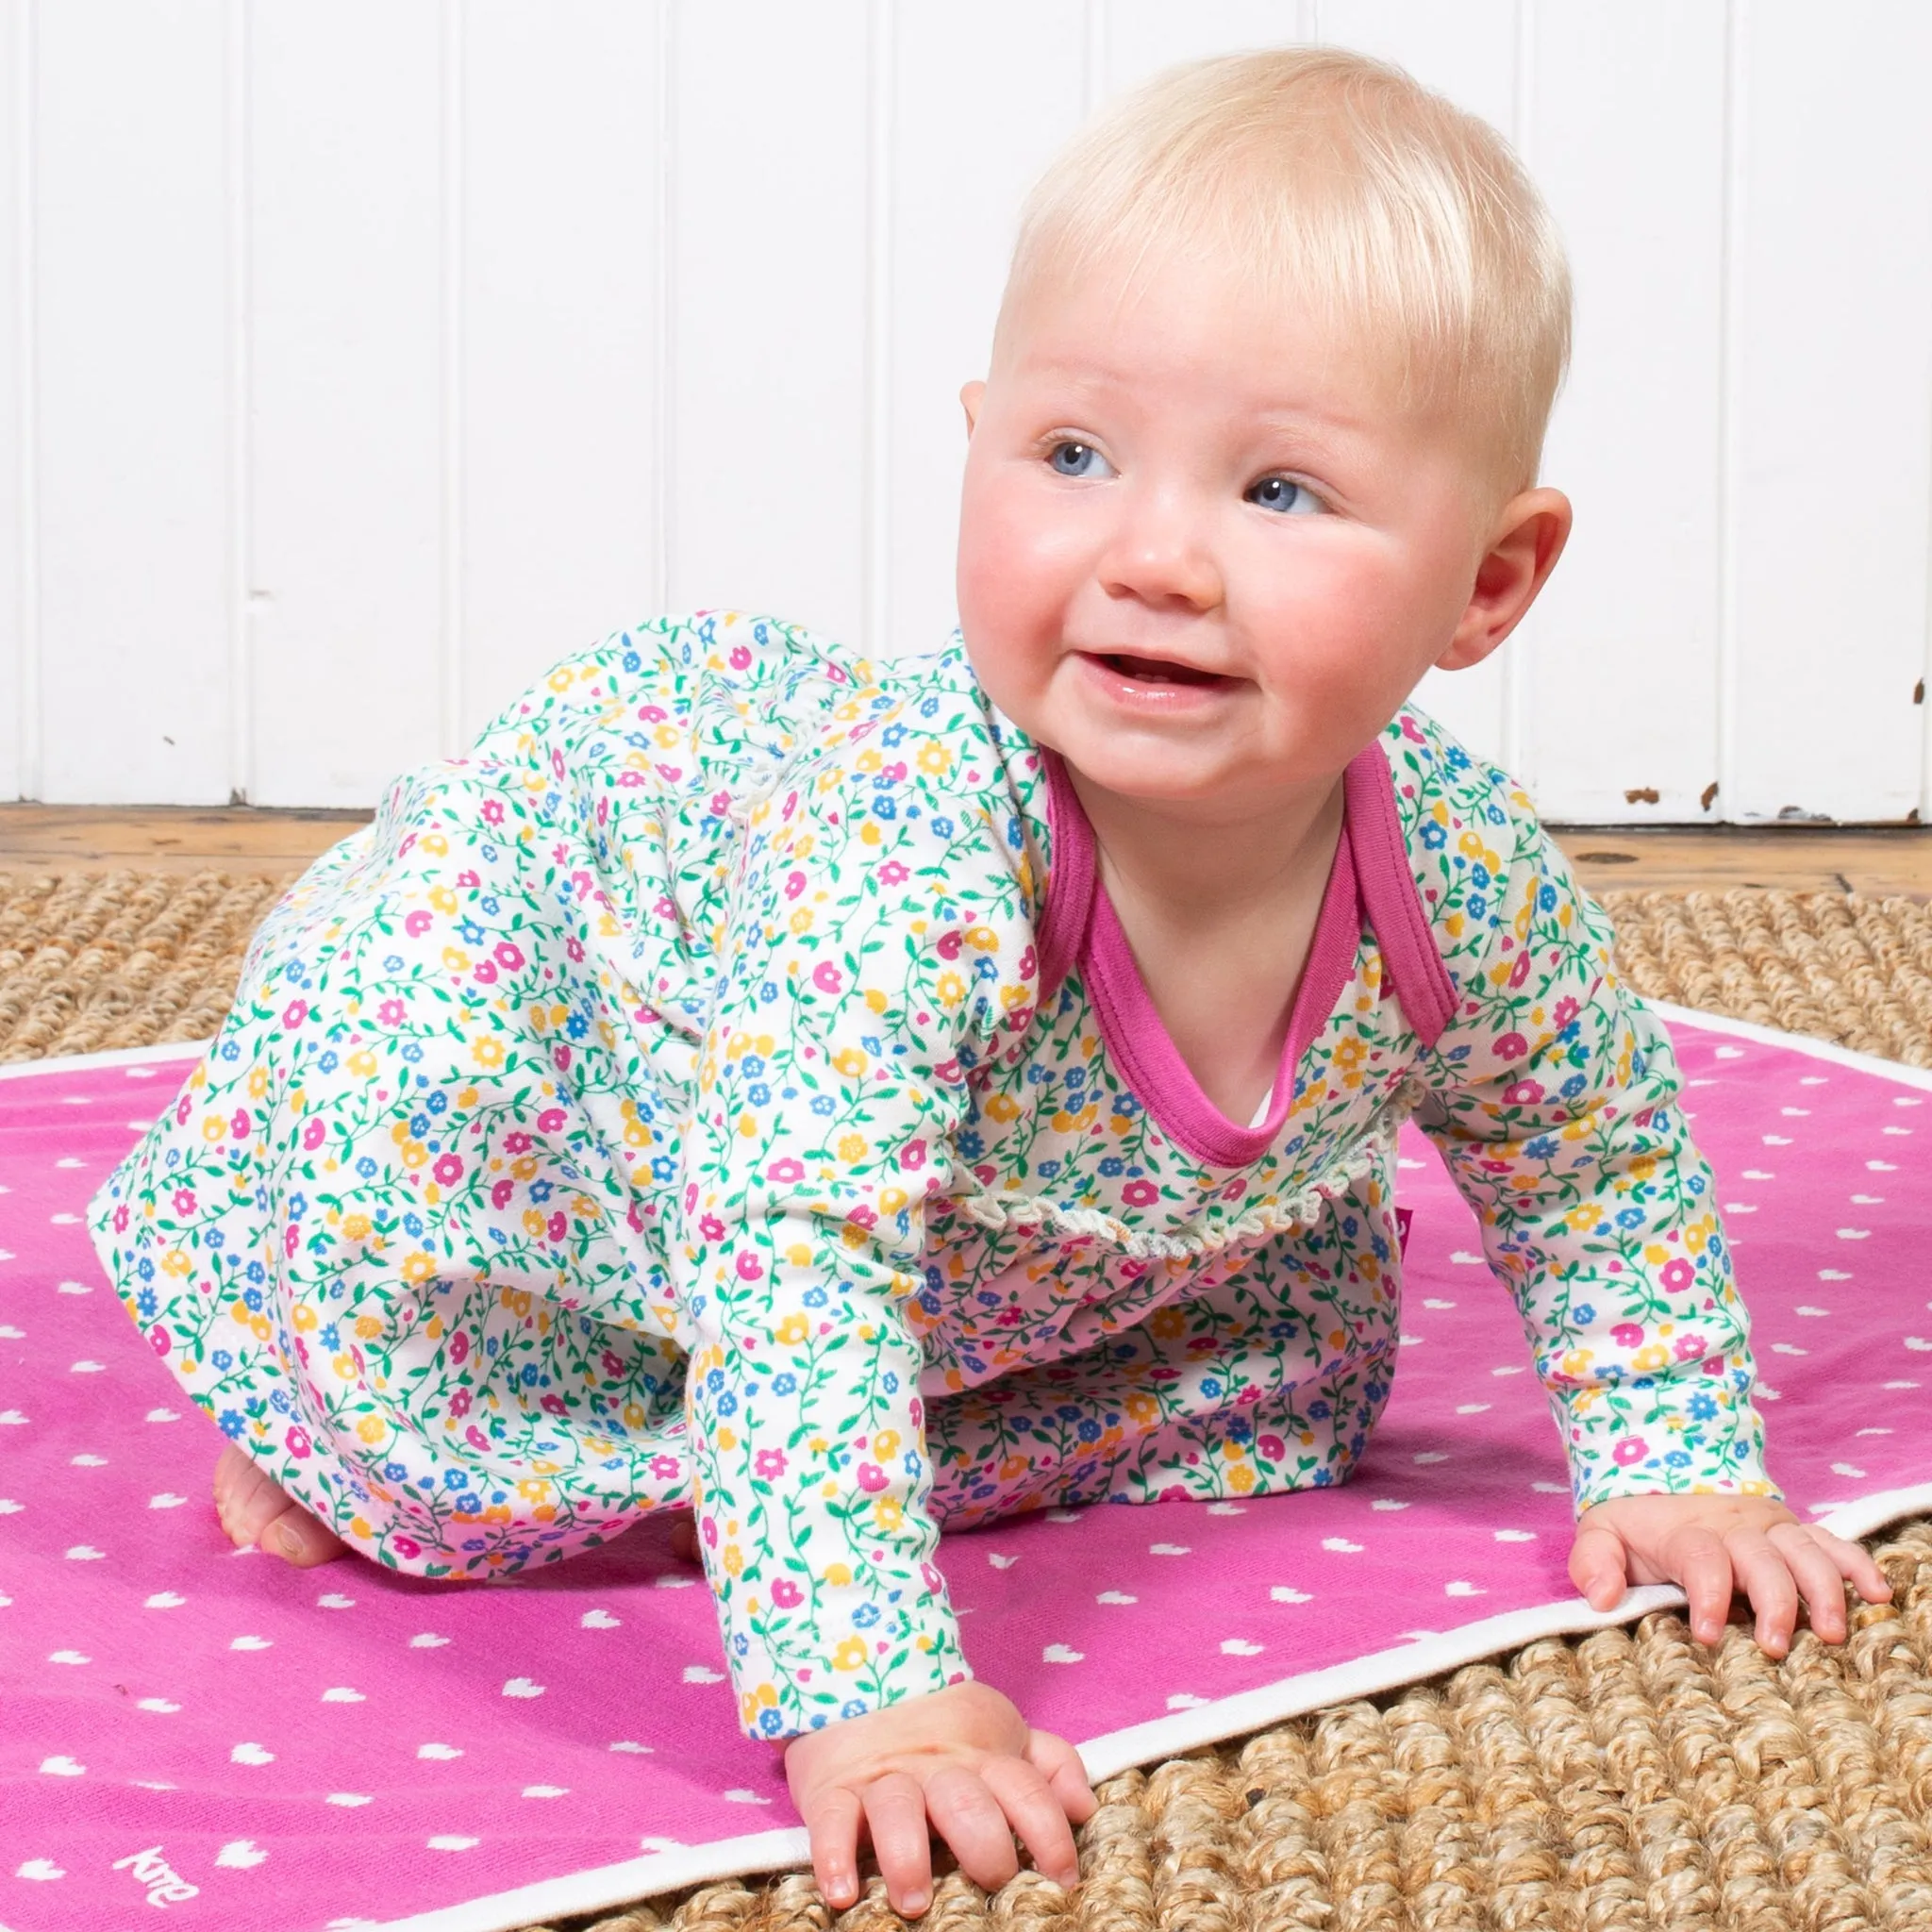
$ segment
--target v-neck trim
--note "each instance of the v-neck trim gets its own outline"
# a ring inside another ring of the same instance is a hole
[[[1044,998],[1076,967],[1081,973],[1108,1049],[1138,1098],[1172,1141],[1208,1164],[1227,1169],[1250,1166],[1274,1145],[1299,1094],[1299,1062],[1330,1017],[1353,976],[1365,919],[1373,925],[1409,1023],[1431,1044],[1454,1012],[1454,994],[1408,867],[1388,762],[1379,741],[1372,741],[1344,770],[1343,817],[1308,952],[1292,1005],[1266,1115],[1254,1125],[1232,1121],[1204,1092],[1160,1018],[1099,874],[1093,831],[1059,756],[1042,747],[1050,850],[1049,879],[1038,934]]]

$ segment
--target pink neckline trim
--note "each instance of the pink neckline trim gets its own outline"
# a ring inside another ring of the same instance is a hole
[[[1251,1164],[1274,1144],[1296,1099],[1298,1064],[1348,986],[1365,921],[1380,943],[1387,975],[1403,1000],[1405,1014],[1425,1044],[1433,1044],[1453,1014],[1455,996],[1409,869],[1387,758],[1376,741],[1356,757],[1344,773],[1344,820],[1324,890],[1308,958],[1293,1002],[1267,1115],[1257,1126],[1230,1121],[1203,1092],[1160,1019],[1098,874],[1093,832],[1058,754],[1043,750],[1051,859],[1047,896],[1039,929],[1042,1004],[1075,965],[1081,965],[1104,1039],[1137,1096],[1175,1143],[1211,1166],[1237,1168]]]

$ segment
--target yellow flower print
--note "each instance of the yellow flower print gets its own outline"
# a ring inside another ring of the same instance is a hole
[[[958,1007],[965,996],[966,985],[960,974],[948,971],[941,974],[936,983],[935,995],[941,1005],[950,1009]]]
[[[468,954],[458,947],[445,947],[442,954],[442,964],[445,971],[455,975],[466,974],[470,971],[471,961]]]
[[[841,1137],[837,1144],[837,1155],[842,1161],[856,1162],[863,1158],[868,1151],[868,1143],[863,1137],[855,1132],[848,1132]]]
[[[848,1078],[859,1078],[866,1071],[869,1063],[867,1055],[858,1048],[848,1047],[841,1050],[833,1057],[833,1065],[838,1072]]]
[[[368,1315],[357,1317],[354,1326],[354,1331],[358,1340],[370,1341],[378,1337],[382,1332],[383,1324],[377,1318]]]
[[[785,1318],[774,1331],[774,1340],[779,1345],[785,1347],[795,1347],[805,1341],[810,1329],[807,1317],[795,1313]]]
[[[888,1428],[877,1432],[873,1439],[871,1446],[874,1459],[883,1462],[896,1455],[900,1446],[900,1437],[898,1431]]]
[[[1019,1103],[1008,1092],[1001,1091],[991,1094],[985,1103],[984,1110],[988,1117],[997,1122],[1006,1123],[1017,1118],[1020,1111]]]
[[[917,763],[922,772],[934,775],[943,775],[951,767],[953,760],[951,750],[941,741],[928,739],[918,754]]]
[[[363,1442],[374,1445],[381,1442],[388,1432],[388,1425],[382,1417],[375,1415],[365,1415],[358,1420],[356,1426],[356,1434]]]
[[[406,1279],[417,1283],[427,1280],[433,1276],[436,1271],[435,1262],[432,1257],[425,1251],[418,1250],[410,1253],[404,1260],[401,1272]]]
[[[978,951],[990,953],[998,949],[999,940],[997,933],[991,928],[983,924],[976,924],[967,928],[962,936],[965,944]]]
[[[849,1585],[853,1580],[853,1572],[844,1562],[834,1562],[826,1567],[823,1574],[823,1579],[828,1586],[839,1587]]]
[[[470,1049],[472,1057],[479,1066],[491,1069],[500,1068],[505,1062],[505,1048],[502,1040],[494,1035],[486,1035],[472,1040]]]
[[[346,1062],[347,1070],[358,1078],[366,1079],[373,1078],[377,1071],[378,1063],[375,1056],[367,1050],[363,1049],[351,1054]]]
[[[857,1638],[847,1638],[840,1643],[832,1660],[834,1669],[845,1672],[857,1671],[865,1663],[867,1655],[864,1643]]]
[[[904,1521],[902,1505],[895,1497],[880,1496],[874,1502],[873,1511],[875,1526],[881,1534],[892,1534],[900,1529]]]

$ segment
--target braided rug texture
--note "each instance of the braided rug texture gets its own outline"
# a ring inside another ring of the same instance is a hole
[[[1391,1695],[1323,1710],[1245,1739],[1109,1779],[1080,1839],[1083,1884],[1072,1896],[1027,1871],[991,1898],[954,1871],[941,1877],[924,1925],[939,1932],[1001,1925],[1056,1932],[1932,1932],[1932,1523],[1914,1522],[1871,1540],[1894,1599],[1853,1608],[1850,1641],[1832,1649],[1801,1629],[1788,1659],[1773,1663],[1737,1624],[1714,1651],[1693,1643],[1674,1612],[1577,1640],[1553,1639]],[[146,874],[0,875],[0,1061],[207,1036],[221,1021],[254,926],[280,891],[272,880]],[[1905,899],[1739,891],[1723,894],[1607,893],[1626,977],[1644,993],[1932,1067],[1932,909]],[[833,1915],[804,1874],[709,1885],[607,1914],[552,1922],[560,1932],[883,1932],[902,1925],[875,1878],[858,1906]]]

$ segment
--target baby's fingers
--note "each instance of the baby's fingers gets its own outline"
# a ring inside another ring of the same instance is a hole
[[[1030,1730],[1025,1750],[1025,1759],[1046,1778],[1066,1817],[1074,1824],[1085,1824],[1098,1807],[1082,1760],[1074,1746],[1058,1735],[1041,1730]]]
[[[1665,1566],[1686,1592],[1692,1638],[1709,1646],[1720,1641],[1727,1621],[1734,1590],[1732,1558],[1724,1541],[1707,1530],[1687,1530],[1670,1541]]]
[[[1836,1556],[1816,1541],[1807,1526],[1794,1522],[1774,1524],[1768,1533],[1773,1545],[1788,1565],[1807,1607],[1811,1627],[1824,1641],[1840,1642],[1846,1635],[1843,1580]]]
[[[1078,1858],[1065,1807],[1056,1790],[1033,1764],[1018,1757],[997,1757],[981,1766],[981,1775],[1028,1851],[1038,1871],[1069,1890],[1079,1883]]]
[[[814,1875],[823,1897],[836,1909],[844,1909],[857,1902],[859,1892],[857,1867],[857,1846],[859,1824],[863,1814],[858,1796],[844,1787],[832,1787],[824,1791],[805,1821],[808,1829]]]
[[[1019,1868],[1006,1806],[991,1783],[989,1766],[983,1765],[975,1772],[958,1765],[940,1770],[927,1778],[924,1789],[925,1805],[936,1828],[954,1852],[961,1870],[986,1891],[996,1891],[1014,1876]]]
[[[1860,1544],[1845,1540],[1814,1525],[1802,1525],[1806,1535],[1828,1556],[1840,1576],[1851,1581],[1866,1602],[1879,1603],[1890,1601],[1892,1594],[1891,1587],[1869,1552]]]
[[[904,1916],[916,1917],[924,1913],[930,1902],[930,1842],[926,1818],[926,1794],[918,1782],[906,1773],[891,1772],[870,1781],[863,1790],[863,1803],[874,1853],[892,1907]]]
[[[1740,1588],[1747,1595],[1757,1614],[1755,1636],[1759,1647],[1775,1658],[1787,1654],[1796,1621],[1799,1589],[1785,1553],[1771,1543],[1766,1534],[1754,1530],[1735,1530],[1724,1540]]]

